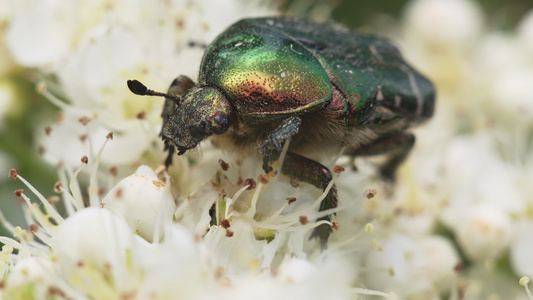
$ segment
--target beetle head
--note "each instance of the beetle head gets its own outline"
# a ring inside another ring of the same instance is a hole
[[[178,154],[182,154],[186,151],[195,147],[199,143],[212,134],[223,134],[228,130],[232,117],[233,110],[227,98],[218,90],[212,87],[192,88],[181,100],[179,105],[163,126],[161,133],[162,139],[176,146],[178,150]]]

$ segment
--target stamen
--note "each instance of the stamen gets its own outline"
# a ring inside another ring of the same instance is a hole
[[[75,200],[73,203],[76,207],[77,210],[80,210],[84,208],[83,202],[80,190],[79,189],[77,178],[78,175],[86,164],[82,163],[74,172],[71,177],[71,179],[69,183],[69,188],[72,193],[73,193],[74,199]],[[74,195],[74,190],[75,192],[76,190],[78,195]]]
[[[365,295],[380,296],[388,298],[392,295],[386,293],[374,290],[372,290],[364,288],[353,288],[349,290],[353,292],[353,293]]]
[[[527,295],[528,295],[528,299],[533,300],[533,296],[528,286],[528,285],[530,281],[529,277],[525,276],[521,278],[520,277],[519,284],[525,287]]]
[[[95,158],[93,163],[91,163],[90,170],[90,181],[88,190],[89,194],[89,201],[91,207],[97,207],[100,205],[101,201],[98,193],[97,172],[103,151],[109,140],[112,140],[112,133],[109,133],[106,137],[106,139],[101,147],[98,152]]]
[[[42,194],[19,174],[18,179],[24,183],[40,201],[44,206],[46,210],[46,212],[52,216],[57,222],[61,223],[65,220],[64,219],[57,211],[47,200]]]
[[[18,255],[22,258],[22,257],[26,258],[31,256],[28,247],[19,242],[14,239],[2,236],[0,236],[0,243],[2,243],[20,251]]]
[[[40,94],[42,95],[49,101],[56,106],[64,111],[68,110],[71,106],[64,102],[48,91],[46,82],[39,82],[36,87],[36,91]]]
[[[83,206],[81,199],[82,198],[77,198],[81,200],[79,201],[76,200],[74,194],[79,194],[72,191],[72,189],[70,193],[61,185],[60,189],[63,201],[66,211],[68,215],[73,215],[76,211],[75,207],[80,210]],[[68,182],[67,176],[64,168],[59,166],[58,171],[58,176],[60,180],[61,183],[66,182]],[[69,189],[71,189],[70,186]],[[79,204],[79,209],[78,207]]]
[[[264,189],[263,187],[265,186],[264,184],[260,182],[257,186],[252,196],[250,207],[246,212],[243,217],[250,219],[251,221],[255,215],[257,208],[257,202]]]

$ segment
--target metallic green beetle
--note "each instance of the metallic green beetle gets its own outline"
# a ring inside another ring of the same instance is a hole
[[[214,144],[242,155],[263,153],[263,171],[271,171],[271,163],[278,158],[284,140],[292,140],[281,171],[289,176],[325,189],[332,177],[330,170],[316,161],[326,155],[332,156],[342,152],[354,156],[388,153],[388,158],[380,169],[384,178],[393,179],[396,168],[404,160],[414,143],[414,135],[405,132],[408,127],[432,117],[435,101],[435,89],[431,82],[406,63],[397,48],[382,38],[350,32],[336,25],[329,25],[291,18],[258,18],[242,20],[231,26],[216,38],[208,47],[203,57],[197,85],[189,77],[179,76],[170,86],[168,95],[149,90],[137,81],[128,81],[128,85],[134,93],[142,95],[159,95],[167,98],[162,115],[164,122],[161,134],[169,154],[165,163],[170,166],[175,147],[181,155],[211,135]],[[337,204],[336,188],[334,186],[320,205],[320,211],[334,208]],[[324,247],[331,232],[331,226],[321,225],[315,229],[312,235],[318,237]],[[331,215],[321,219],[331,220]]]

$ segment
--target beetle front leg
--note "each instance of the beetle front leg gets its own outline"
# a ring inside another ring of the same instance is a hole
[[[332,173],[328,168],[315,161],[294,153],[288,152],[281,168],[281,172],[288,176],[313,185],[320,189],[325,190],[332,179]],[[310,238],[318,238],[321,244],[321,248],[325,249],[327,245],[327,241],[332,231],[331,225],[327,224],[321,224],[313,230]],[[338,200],[336,187],[334,184],[320,204],[319,211],[323,211],[337,207]],[[327,215],[316,220],[319,221],[324,220],[331,221],[332,215]]]
[[[269,158],[276,152],[281,152],[283,144],[286,140],[291,140],[291,136],[297,134],[299,130],[299,126],[301,125],[301,118],[297,116],[291,116],[283,121],[273,132],[270,136],[268,140],[260,147],[260,151],[263,155],[263,170],[267,173],[272,170],[270,164],[274,159]]]
[[[174,79],[169,88],[167,93],[176,96],[182,97],[196,84],[188,76],[181,75]],[[163,120],[161,132],[162,132],[164,127],[168,120],[174,113],[177,106],[173,99],[165,98],[165,101],[161,115]],[[165,166],[168,170],[168,168],[172,163],[173,155],[175,151],[175,147],[171,144],[165,142],[164,151],[168,152],[167,157],[165,160]]]
[[[403,133],[390,136],[383,137],[376,140],[369,144],[360,147],[356,149],[347,150],[345,154],[356,156],[368,156],[384,154],[388,154],[389,156],[384,164],[379,168],[383,177],[389,180],[394,181],[397,168],[406,158],[414,145],[415,139],[414,135],[407,133]]]

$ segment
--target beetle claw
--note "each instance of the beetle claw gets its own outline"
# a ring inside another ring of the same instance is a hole
[[[260,146],[259,151],[260,155],[261,154],[265,153],[265,151],[267,148],[269,143],[268,142],[268,141],[264,143]]]
[[[273,139],[272,137],[272,142],[274,146],[275,146],[278,151],[282,151],[282,147],[280,141],[280,139],[274,137]],[[286,139],[287,138],[283,137],[282,140]],[[289,139],[290,141],[290,138]]]

